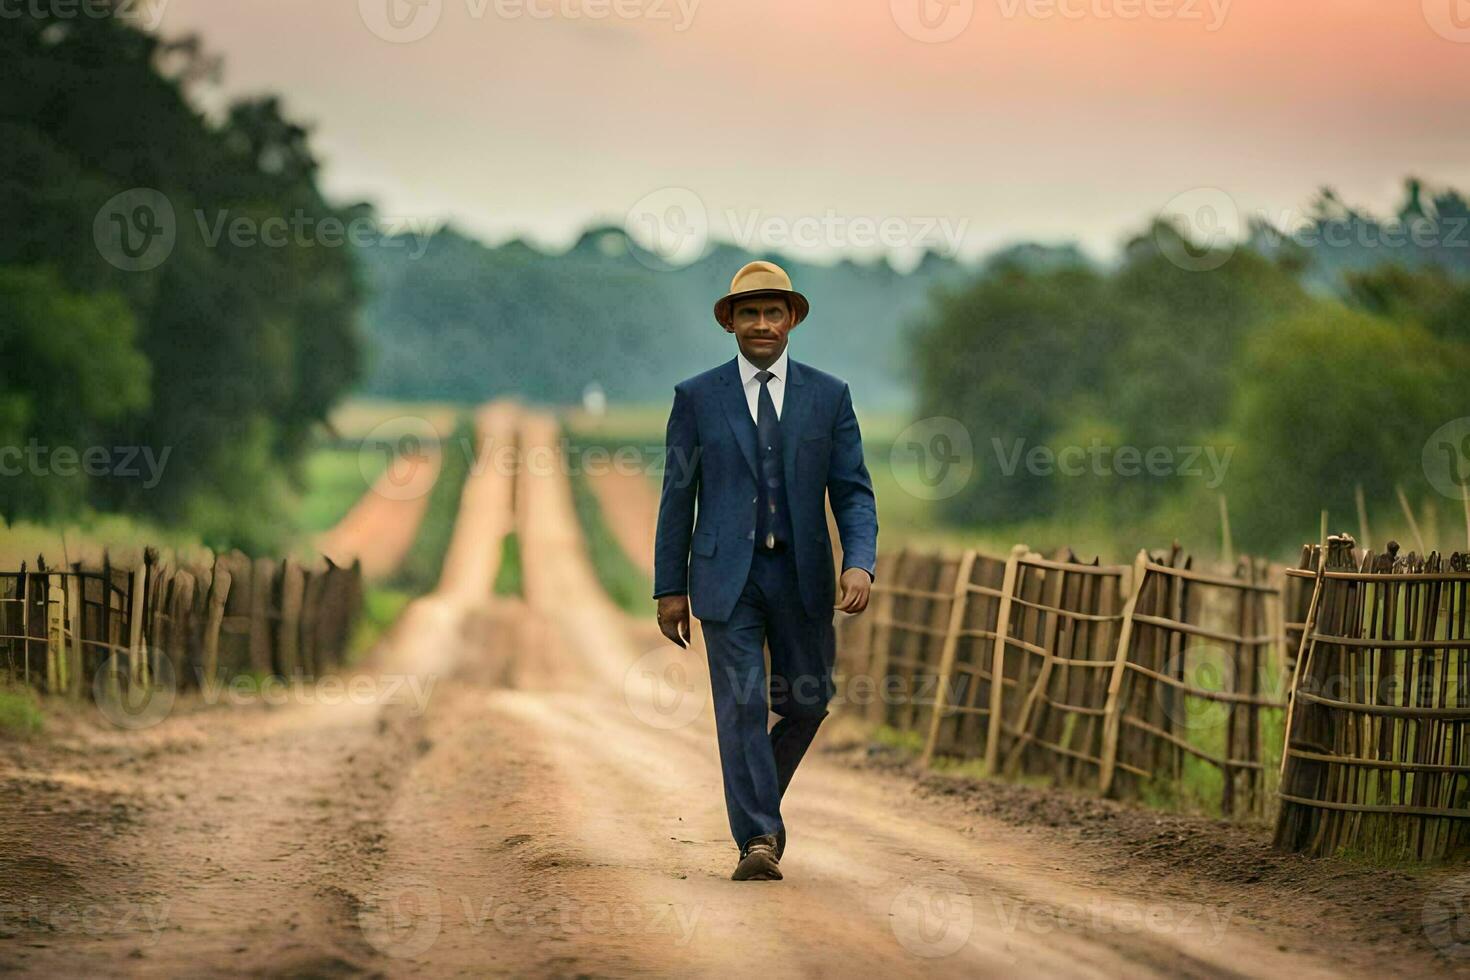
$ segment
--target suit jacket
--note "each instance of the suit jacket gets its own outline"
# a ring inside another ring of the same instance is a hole
[[[655,544],[654,597],[688,592],[692,614],[699,619],[728,620],[744,587],[754,555],[758,492],[755,424],[750,415],[735,358],[677,385],[667,428],[664,473]],[[877,531],[875,499],[848,385],[840,379],[790,358],[781,416],[784,473],[801,598],[810,616],[830,618],[836,587],[825,506],[829,494],[843,549],[843,568],[859,567],[874,575]]]

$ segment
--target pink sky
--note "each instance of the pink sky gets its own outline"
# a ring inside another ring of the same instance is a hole
[[[165,35],[197,30],[225,61],[225,92],[281,91],[294,115],[314,123],[332,194],[373,200],[385,215],[422,224],[446,218],[493,241],[521,233],[547,245],[564,244],[591,219],[621,220],[636,203],[664,187],[692,191],[717,238],[753,216],[785,223],[835,216],[839,227],[802,250],[819,259],[853,247],[843,219],[896,220],[917,231],[927,219],[948,219],[966,256],[1018,238],[1076,239],[1103,254],[1183,191],[1219,187],[1244,213],[1280,213],[1306,204],[1319,186],[1331,183],[1350,201],[1386,209],[1407,173],[1470,189],[1470,132],[1464,125],[1470,88],[1470,1],[1438,0],[955,0],[947,22],[941,0],[928,0],[931,22],[964,29],[946,43],[925,43],[899,28],[920,0],[846,0],[807,5],[785,0],[681,0],[601,0],[643,17],[591,19],[582,0],[441,0],[433,31],[413,43],[389,43],[365,26],[389,0],[169,0],[161,25]]]

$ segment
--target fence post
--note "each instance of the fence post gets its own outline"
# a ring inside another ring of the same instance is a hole
[[[133,683],[149,683],[147,657],[146,650],[143,649],[143,621],[149,573],[149,566],[146,562],[133,570],[129,594],[130,601],[129,622],[130,678]]]
[[[257,558],[251,565],[251,585],[249,615],[248,653],[250,669],[258,675],[269,675],[273,673],[270,627],[270,611],[273,595],[275,563],[268,558]]]
[[[42,595],[41,613],[43,618],[44,638],[43,644],[48,676],[64,669],[65,647],[65,565],[61,566],[60,571],[46,568],[42,556],[38,555],[38,567],[45,572],[45,585]]]
[[[207,603],[207,613],[203,636],[203,673],[200,684],[218,681],[218,660],[220,635],[226,604],[232,581],[231,574],[217,558],[215,563]]]
[[[1284,781],[1288,761],[1296,696],[1304,661],[1312,643],[1311,637],[1315,631],[1318,614],[1321,604],[1328,552],[1325,546],[1319,551],[1312,595],[1304,622],[1286,698],[1287,705],[1283,730],[1284,743],[1278,776]]]
[[[1006,640],[1009,634],[1010,611],[1017,578],[1020,557],[1029,550],[1025,545],[1014,545],[1005,564],[992,653],[990,704],[985,762],[987,774],[995,774],[997,764],[1002,725],[1004,668]]]
[[[147,570],[145,601],[142,622],[142,643],[145,663],[150,684],[156,679],[157,658],[166,655],[160,617],[167,618],[167,604],[171,593],[174,570],[169,562],[162,561],[158,548],[150,546],[144,549],[144,560]]]
[[[190,667],[198,667],[190,662],[190,638],[192,634],[192,614],[195,598],[195,578],[187,569],[179,568],[175,573],[172,581],[171,600],[168,607],[169,626],[167,652],[172,662],[175,674],[181,688],[188,685],[187,673]]]
[[[1066,572],[1056,569],[1048,569],[1049,573],[1055,577],[1051,587],[1050,601],[1042,600],[1049,607],[1049,619],[1042,644],[1044,655],[1035,680],[1022,705],[1017,720],[1017,738],[1006,758],[1003,769],[1007,776],[1013,776],[1020,764],[1022,754],[1030,737],[1029,731],[1036,704],[1045,694],[1054,665],[1056,644],[1062,618],[1061,606],[1064,599],[1063,591],[1066,580]]]
[[[67,597],[65,566],[59,571],[48,576],[47,601],[46,610],[47,627],[46,656],[48,675],[54,671],[63,667],[66,654],[66,632],[65,623],[67,612]],[[57,596],[56,602],[50,599],[53,594]],[[29,681],[29,674],[27,670],[27,684]]]
[[[303,673],[300,652],[300,624],[304,593],[304,578],[302,569],[298,562],[288,557],[282,564],[281,579],[281,610],[276,642],[277,652],[277,665],[284,676],[293,677]]]
[[[1116,657],[1109,683],[1104,711],[1104,737],[1099,779],[1099,794],[1106,796],[1110,790],[1114,776],[1121,721],[1121,689],[1130,647],[1134,613],[1145,583],[1149,558],[1147,550],[1143,549],[1138,553],[1133,566],[1131,593],[1125,606],[1119,633]]]
[[[43,555],[38,554],[36,571],[29,576],[31,588],[27,598],[27,623],[24,659],[29,664],[31,649],[39,640],[39,645],[49,658],[49,637],[50,571],[46,565]]]
[[[100,636],[103,646],[103,663],[112,663],[115,671],[117,663],[112,660],[116,652],[112,639],[112,618],[111,613],[113,582],[110,554],[108,550],[104,549],[102,559],[102,588],[100,616]]]
[[[960,560],[952,593],[950,614],[943,643],[937,676],[937,684],[927,737],[919,765],[925,769],[929,766],[937,744],[946,697],[956,655],[959,633],[962,628],[968,603],[970,578],[977,555],[975,549],[966,549]]]
[[[893,636],[892,620],[894,603],[893,589],[902,587],[907,564],[908,551],[906,547],[900,549],[895,558],[886,588],[878,594],[878,598],[873,614],[873,633],[871,642],[870,667],[875,685],[874,700],[869,706],[867,714],[870,721],[882,723],[886,720],[886,705],[884,692],[890,648]]]
[[[27,680],[29,676],[29,661],[30,635],[29,622],[31,601],[30,596],[30,577],[27,572],[27,563],[21,562],[17,592],[21,602],[21,618],[20,635],[22,639],[20,649]],[[50,668],[50,661],[48,656],[48,672],[47,683],[48,691],[54,691],[54,682]]]
[[[84,681],[85,580],[83,574],[81,561],[72,565],[72,573],[68,590],[68,612],[71,623],[72,643],[67,659],[65,672],[72,687],[73,697],[79,699]]]
[[[321,651],[318,622],[325,578],[323,563],[318,559],[310,570],[303,569],[304,584],[302,609],[300,620],[300,656],[306,675],[314,677],[319,676],[324,666],[324,657]]]

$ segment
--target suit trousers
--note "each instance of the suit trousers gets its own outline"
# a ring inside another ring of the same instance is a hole
[[[757,546],[745,586],[728,621],[701,621],[709,664],[726,804],[731,832],[739,847],[759,835],[775,834],[783,828],[779,805],[796,769],[819,728],[835,690],[832,679],[836,640],[830,618],[811,619],[801,601],[794,555],[790,550],[771,552]],[[763,649],[769,643],[772,666],[768,680]],[[768,733],[768,709],[780,717]]]

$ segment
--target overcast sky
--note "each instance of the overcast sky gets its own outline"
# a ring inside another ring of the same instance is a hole
[[[224,61],[226,94],[280,92],[294,115],[313,124],[329,192],[342,199],[371,199],[388,218],[417,226],[447,219],[494,242],[519,234],[547,246],[565,245],[591,220],[609,219],[677,237],[693,232],[815,258],[869,252],[884,240],[901,255],[924,243],[971,256],[1016,239],[1076,240],[1102,255],[1177,197],[1212,221],[1223,209],[1281,217],[1331,183],[1351,202],[1387,209],[1408,172],[1470,189],[1470,4],[1463,0],[696,0],[414,0],[233,0],[166,0],[161,33],[197,31]]]

